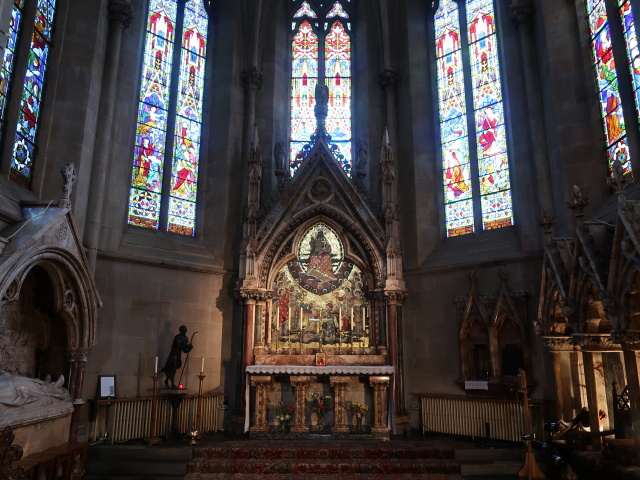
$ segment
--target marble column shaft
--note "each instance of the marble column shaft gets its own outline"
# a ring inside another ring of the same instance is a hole
[[[254,425],[251,429],[252,431],[261,432],[269,431],[268,414],[268,410],[267,391],[272,379],[272,376],[255,376],[251,378],[251,385],[255,387],[255,416]]]
[[[387,425],[387,391],[390,381],[389,377],[385,376],[371,376],[369,379],[370,384],[373,389],[373,395],[374,399],[373,406],[373,418],[372,433],[385,433],[390,431]]]
[[[585,351],[583,352],[586,388],[589,412],[589,419],[591,426],[591,432],[596,434],[599,430],[600,422],[598,416],[599,410],[607,411],[606,394],[606,387],[602,378],[599,378],[598,373],[602,367],[602,352]],[[602,445],[602,440],[600,436],[593,435],[591,438],[594,449],[601,449]]]
[[[624,361],[627,379],[627,384],[629,391],[630,408],[633,431],[633,435],[636,446],[640,445],[640,379],[639,352],[636,350],[630,350],[625,348],[623,352],[624,357]]]
[[[292,432],[308,432],[309,429],[306,423],[306,405],[307,389],[311,381],[311,377],[307,376],[291,376],[290,383],[294,390],[295,400],[295,418],[293,427],[291,429]]]
[[[346,414],[345,395],[347,385],[349,382],[349,377],[339,376],[330,376],[330,384],[334,390],[334,424],[331,431],[335,433],[344,433],[349,431],[347,424]]]

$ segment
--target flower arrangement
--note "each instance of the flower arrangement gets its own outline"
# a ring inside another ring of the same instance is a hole
[[[364,417],[365,413],[368,409],[368,405],[355,402],[351,402],[350,407],[350,409],[354,415],[357,419],[361,419]]]
[[[324,428],[323,425],[324,414],[325,414],[330,405],[331,400],[331,396],[325,395],[320,395],[314,391],[311,395],[312,408],[317,417],[317,429],[321,430]]]
[[[283,423],[287,421],[291,418],[294,408],[290,405],[285,405],[283,401],[279,401],[276,408],[275,415],[279,422]]]

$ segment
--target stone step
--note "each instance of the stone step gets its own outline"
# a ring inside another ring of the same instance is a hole
[[[280,447],[276,445],[258,448],[254,447],[247,448],[247,444],[242,446],[232,446],[201,448],[194,448],[193,453],[193,459],[234,459],[238,460],[243,458],[260,459],[287,459],[302,458],[306,460],[321,459],[353,460],[376,459],[374,460],[397,459],[454,459],[454,453],[453,449],[431,448],[425,447],[421,448],[403,447],[376,448],[333,447],[304,446],[296,447]]]
[[[523,462],[507,461],[497,461],[481,464],[461,464],[461,474],[464,476],[490,476],[513,475],[517,475],[523,466]]]
[[[456,449],[454,457],[456,461],[463,462],[469,462],[506,461],[512,460],[523,461],[527,450],[523,448],[486,449],[470,448],[468,449]]]
[[[262,474],[251,475],[251,480],[465,480],[463,476],[448,474],[435,474],[431,473],[419,474],[383,474],[373,477],[369,474],[354,474],[352,473],[347,475],[339,473],[330,475],[320,474],[314,474],[310,476],[309,474]],[[189,473],[182,480],[247,480],[247,473]]]
[[[161,475],[178,476],[186,474],[186,460],[162,460],[152,459],[136,460],[130,459],[128,460],[122,459],[117,461],[111,460],[94,460],[87,462],[87,473],[90,475],[106,475],[110,476],[129,475],[141,475],[145,474],[152,475]]]
[[[192,452],[192,448],[185,445],[175,446],[168,446],[158,445],[151,447],[144,445],[93,445],[88,447],[87,452],[87,457],[91,460],[116,460],[118,461],[132,459],[138,460],[151,459],[174,460],[186,461],[191,458]]]
[[[369,458],[360,460],[310,459],[301,458],[293,459],[258,459],[244,458],[242,459],[193,459],[188,464],[187,469],[188,473],[234,473],[257,474],[302,474],[315,475],[352,474],[369,475],[418,473],[425,474],[429,473],[460,474],[460,465],[454,462],[438,459],[417,460],[413,459],[382,459],[376,460]]]

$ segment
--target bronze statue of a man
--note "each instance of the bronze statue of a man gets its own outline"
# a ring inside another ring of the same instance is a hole
[[[165,385],[169,389],[169,380],[171,383],[171,388],[177,389],[178,388],[175,384],[175,378],[176,372],[182,365],[181,356],[181,352],[188,353],[192,350],[193,346],[186,335],[187,327],[183,325],[179,327],[179,333],[174,338],[169,355],[164,366],[160,371],[166,374]]]

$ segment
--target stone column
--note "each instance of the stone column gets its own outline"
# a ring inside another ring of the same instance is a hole
[[[547,140],[544,125],[544,119],[539,78],[535,33],[533,28],[534,18],[534,8],[531,0],[515,0],[511,8],[512,18],[518,27],[520,39],[520,45],[522,53],[525,85],[525,90],[527,97],[527,113],[533,162],[536,179],[535,183],[538,189],[539,205],[551,208],[552,197],[551,186],[551,177],[548,157]]]
[[[390,140],[394,145],[398,146],[398,141],[396,123],[396,93],[397,87],[400,81],[400,75],[398,71],[387,66],[379,75],[379,82],[385,93],[386,119],[387,128],[390,135]],[[397,189],[397,183],[394,188]]]
[[[387,376],[369,376],[369,382],[374,391],[373,412],[373,424],[371,430],[373,434],[381,434],[385,436],[389,436],[389,431],[387,419],[388,414],[387,409],[387,389],[391,379]]]
[[[553,418],[562,418],[568,421],[576,416],[575,410],[573,386],[575,382],[573,382],[571,366],[571,352],[575,351],[571,338],[567,336],[549,336],[547,337],[542,337],[545,344],[549,349],[552,356],[554,378],[555,396],[555,414]]]
[[[346,422],[346,414],[345,395],[346,387],[349,382],[349,377],[339,376],[330,376],[330,384],[334,390],[334,424],[331,430],[334,433],[345,433],[350,432]]]
[[[258,432],[267,432],[269,429],[267,410],[268,405],[267,398],[267,391],[272,379],[272,376],[251,376],[251,384],[255,389],[255,410],[254,414],[255,418],[253,427],[251,427],[251,431]]]
[[[245,298],[245,320],[244,353],[244,367],[246,367],[253,364],[254,331],[255,319],[255,298]]]
[[[573,336],[581,347],[583,354],[584,364],[585,380],[589,413],[589,418],[592,433],[609,429],[609,414],[607,406],[607,386],[605,382],[604,367],[602,359],[603,352],[619,350],[612,342],[610,334],[574,334]],[[600,436],[592,435],[592,442],[594,449],[601,449],[602,445],[602,439]],[[599,417],[599,410],[604,410],[608,417],[602,424],[602,430],[600,427],[601,423]]]
[[[77,441],[77,435],[79,423],[80,412],[81,408],[84,404],[82,397],[84,378],[84,374],[87,358],[91,352],[91,348],[84,348],[79,347],[67,350],[67,359],[71,366],[70,370],[75,371],[75,375],[70,378],[68,386],[73,399],[73,405],[74,409],[70,423],[69,442],[72,443]]]
[[[89,201],[85,231],[85,244],[91,271],[95,272],[105,194],[110,154],[111,139],[117,80],[122,37],[122,33],[129,25],[131,18],[131,6],[129,0],[109,0],[108,6],[109,18],[109,30],[100,101],[100,113],[97,129],[98,134],[94,150],[94,158],[92,164]]]
[[[291,429],[292,432],[308,432],[309,430],[308,426],[306,423],[306,406],[307,388],[311,381],[311,377],[307,376],[291,376],[290,382],[294,390],[295,400],[295,418],[293,427]]]
[[[627,380],[627,385],[629,392],[630,408],[634,440],[636,446],[640,445],[640,350],[640,334],[636,333],[632,334],[626,332],[620,339],[623,350],[624,364]]]

